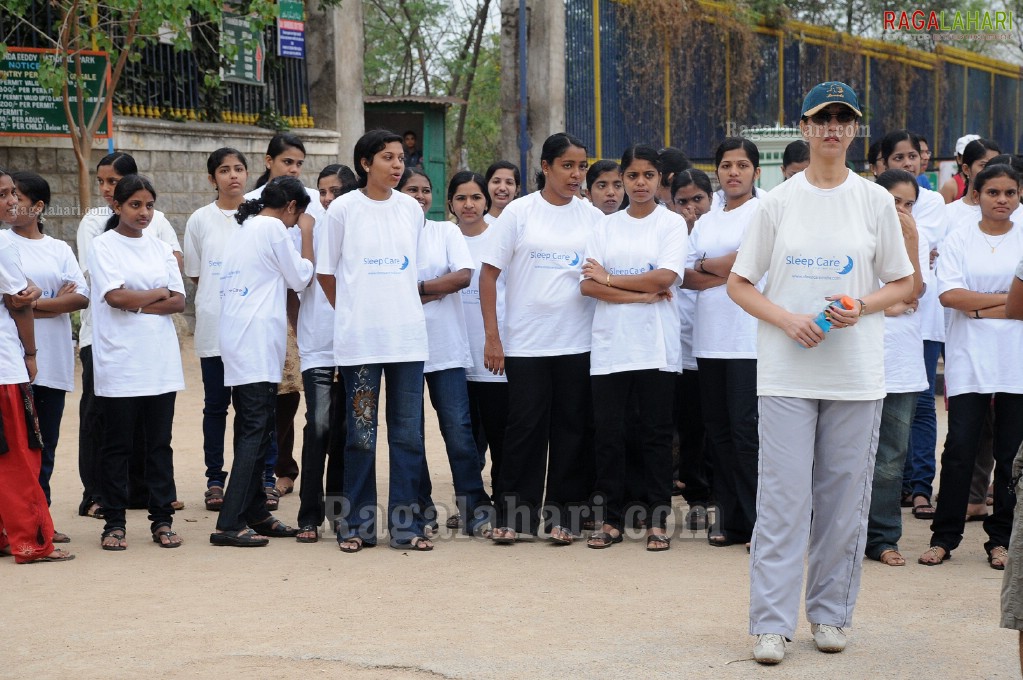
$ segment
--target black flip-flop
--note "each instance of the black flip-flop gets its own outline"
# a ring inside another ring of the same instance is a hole
[[[210,543],[215,546],[236,547],[260,547],[268,545],[269,539],[265,537],[257,538],[256,532],[248,529],[239,534],[234,532],[224,533],[212,533],[210,536]]]
[[[258,534],[269,537],[280,538],[295,537],[300,531],[285,524],[275,517],[271,516],[263,521],[249,525],[251,529],[255,530]]]
[[[621,532],[616,536],[606,532],[595,532],[588,537],[586,543],[587,547],[594,549],[605,549],[615,544],[620,543],[625,539]],[[595,540],[600,543],[590,543]]]

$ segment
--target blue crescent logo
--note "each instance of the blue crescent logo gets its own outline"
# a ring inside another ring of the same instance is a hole
[[[847,262],[845,266],[837,272],[841,275],[846,275],[852,270],[854,265],[851,257],[847,256]]]
[[[406,256],[404,256],[404,260],[400,267],[400,270],[405,270],[409,265],[409,258]]]
[[[246,285],[243,291],[241,291],[240,295],[244,297],[245,295],[246,297],[249,291],[249,290]]]
[[[569,266],[574,266],[578,265],[580,261],[580,257],[578,253],[574,252],[573,251],[573,256],[574,256],[573,260],[569,263],[571,265]]]
[[[656,268],[654,264],[652,263],[648,263],[649,271],[654,271]]]

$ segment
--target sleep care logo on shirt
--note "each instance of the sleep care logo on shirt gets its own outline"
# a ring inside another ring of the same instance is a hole
[[[529,253],[529,258],[533,263],[534,269],[562,269],[575,267],[579,265],[581,258],[578,252],[566,252],[539,250],[531,250]]]
[[[227,283],[229,279],[233,278],[240,274],[240,270],[235,270],[221,275],[221,289],[220,296],[222,300],[228,295],[236,295],[240,297],[246,297],[249,293],[248,287],[243,285],[232,285]]]
[[[851,256],[846,255],[836,256],[829,255],[825,256],[798,254],[800,255],[787,255],[784,260],[787,272],[792,278],[799,279],[822,280],[838,280],[842,277],[848,275],[854,268],[854,261]]]
[[[369,268],[369,275],[389,275],[398,274],[407,269],[410,263],[409,257],[405,255],[400,255],[395,257],[391,256],[379,257],[364,257],[362,261],[364,267]]]
[[[608,266],[606,269],[608,273],[615,276],[630,275],[639,275],[656,269],[655,265],[651,263],[648,263],[644,266],[622,266],[624,267]]]

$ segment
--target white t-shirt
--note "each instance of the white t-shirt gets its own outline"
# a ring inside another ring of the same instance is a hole
[[[728,297],[726,287],[722,285],[697,292],[695,315],[693,322],[693,356],[698,358],[715,359],[756,359],[757,320],[737,305]],[[705,254],[709,258],[719,257],[736,251],[741,244],[748,226],[757,209],[758,198],[751,198],[738,208],[731,210],[719,210],[708,212],[697,221],[689,238],[689,259],[693,262]],[[759,282],[757,287],[763,289]]]
[[[24,349],[15,323],[6,305],[0,304],[0,385],[7,385],[27,383],[29,379],[24,357]],[[29,283],[22,269],[18,249],[11,240],[9,231],[0,231],[0,294],[13,295],[25,289]]]
[[[505,356],[522,357],[557,356],[590,352],[594,300],[579,294],[579,283],[586,246],[596,224],[605,216],[588,202],[575,197],[565,206],[553,206],[537,191],[510,203],[491,227],[498,233],[482,260],[506,273],[506,335],[501,337]]]
[[[105,297],[108,292],[122,287],[132,290],[147,290],[165,287],[184,295],[184,287],[178,264],[169,245],[149,234],[147,229],[140,238],[125,237],[112,229],[93,239],[88,268],[91,277],[90,306],[93,311],[93,358],[95,395],[106,397],[154,396],[185,389],[179,344],[171,315],[156,315],[116,309],[107,304]]]
[[[497,231],[489,227],[478,236],[463,236],[473,261],[474,268],[470,285],[460,291],[467,334],[473,365],[466,370],[468,380],[478,382],[508,382],[505,375],[496,375],[485,367],[484,356],[485,336],[480,299],[479,280],[483,254],[491,247],[490,242],[495,238]],[[497,278],[497,302],[496,307],[499,332],[503,338],[504,334],[506,276],[502,272]],[[487,214],[484,218],[489,226],[495,220]]]
[[[469,368],[473,365],[460,295],[446,295],[441,299],[423,305],[429,342],[429,357],[424,368],[425,373],[460,367]],[[472,256],[458,227],[451,222],[426,220],[419,239],[417,253],[418,279],[426,281],[451,272],[475,268]]]
[[[922,239],[928,243],[930,249],[937,248],[940,252],[942,243],[949,230],[947,206],[940,193],[920,187],[918,201],[913,205],[912,213]],[[926,340],[941,342],[945,341],[945,326],[944,311],[937,298],[937,280],[933,269],[929,266],[921,272],[926,289],[924,294],[920,299],[917,314],[921,315],[922,337]]]
[[[976,319],[961,311],[953,310],[945,350],[945,381],[947,397],[968,393],[1023,393],[1023,364],[1019,361],[1023,340],[1023,322],[1009,319]],[[1023,227],[1015,226],[1004,236],[987,236],[976,227],[956,229],[946,240],[938,264],[939,295],[956,288],[985,293],[1007,293],[1018,264],[1023,254]]]
[[[316,272],[336,276],[334,343],[335,364],[339,366],[426,361],[429,355],[425,317],[417,286],[417,246],[424,219],[422,208],[415,199],[396,190],[384,201],[372,200],[361,191],[353,191],[334,200],[330,205],[325,218],[326,231],[317,251]]]
[[[224,386],[233,386],[263,382],[280,383],[286,351],[287,326],[286,305],[286,289],[302,290],[313,276],[313,263],[299,256],[283,223],[275,217],[256,215],[245,221],[232,241],[231,248],[225,253],[220,278],[221,310],[219,328],[221,355],[224,365]]]
[[[311,284],[302,292],[298,318],[297,335],[301,371],[317,368],[331,367],[335,366],[333,346],[334,322],[334,311],[314,275]],[[320,252],[320,247],[326,227],[323,220],[318,220],[314,226],[313,239],[314,254]],[[291,232],[297,231],[293,227]]]
[[[9,238],[19,251],[23,271],[42,291],[42,299],[54,298],[65,283],[70,282],[77,284],[77,293],[88,299],[89,291],[78,263],[70,247],[64,242],[45,235],[40,239],[27,239],[10,230]],[[74,390],[74,354],[70,314],[64,313],[54,317],[34,319],[34,326],[38,371],[33,384],[69,392]]]
[[[885,349],[884,360],[886,389],[888,393],[913,393],[921,391],[929,387],[923,357],[923,344],[920,315],[914,311],[897,316],[884,316],[884,339]],[[918,254],[919,264],[922,273],[928,266],[930,249],[927,241],[921,234],[918,244]]]
[[[677,372],[681,370],[680,328],[677,305],[668,300],[651,303],[613,303],[597,300],[592,323],[591,375],[603,375],[627,371],[656,369]],[[684,270],[688,232],[684,218],[659,205],[650,215],[641,219],[631,217],[627,211],[620,211],[601,219],[594,228],[585,251],[585,257],[596,259],[612,276],[641,274],[656,269],[672,270],[676,275],[672,288],[681,280]]]
[[[913,269],[906,251],[892,196],[883,188],[849,171],[844,183],[827,191],[811,185],[802,172],[760,199],[760,205],[749,226],[732,271],[754,283],[770,272],[763,293],[768,299],[793,313],[817,315],[827,304],[825,297],[842,294],[861,298],[880,288],[877,280],[892,281],[912,275]],[[762,321],[758,326],[758,395],[834,400],[875,400],[885,397],[883,314],[873,313],[862,318],[851,328],[831,331],[818,347],[807,349],[788,337],[781,329]]]
[[[220,309],[220,277],[222,261],[228,245],[233,243],[240,225],[234,217],[236,210],[223,211],[213,202],[192,213],[187,222],[184,240],[184,265],[185,275],[199,279],[194,301],[196,322],[195,323],[194,344],[197,356],[204,358],[220,356],[219,337]]]
[[[76,236],[79,264],[88,282],[90,277],[88,268],[93,240],[104,232],[107,223],[113,212],[109,206],[101,206],[89,210],[80,222]],[[170,245],[174,253],[182,251],[176,232],[162,211],[155,210],[153,217],[146,229],[146,233]],[[83,348],[92,344],[92,318],[93,310],[91,305],[82,310],[80,315],[79,346]]]
[[[698,365],[693,350],[694,325],[696,305],[697,291],[685,289],[676,286],[674,290],[676,305],[678,309],[680,322],[680,334],[681,346],[680,363],[683,370],[698,370]],[[687,267],[693,264],[687,261]]]

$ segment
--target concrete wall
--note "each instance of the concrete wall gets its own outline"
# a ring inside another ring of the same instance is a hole
[[[206,158],[215,149],[225,146],[237,148],[247,156],[250,173],[250,189],[263,170],[266,145],[274,133],[264,129],[241,125],[175,122],[130,118],[115,118],[115,148],[133,154],[141,173],[152,178],[158,193],[157,208],[165,212],[181,238],[189,215],[216,197],[207,179]],[[75,245],[75,233],[83,212],[78,199],[77,164],[69,140],[54,138],[0,137],[0,166],[10,170],[32,170],[43,176],[51,185],[53,215],[47,219],[47,233]],[[320,129],[294,130],[306,145],[307,155],[302,179],[309,186],[314,186],[318,171],[327,164],[338,162],[338,133]],[[106,140],[98,140],[92,152],[92,168],[107,152]],[[102,201],[95,188],[92,192],[91,206],[100,205]]]

